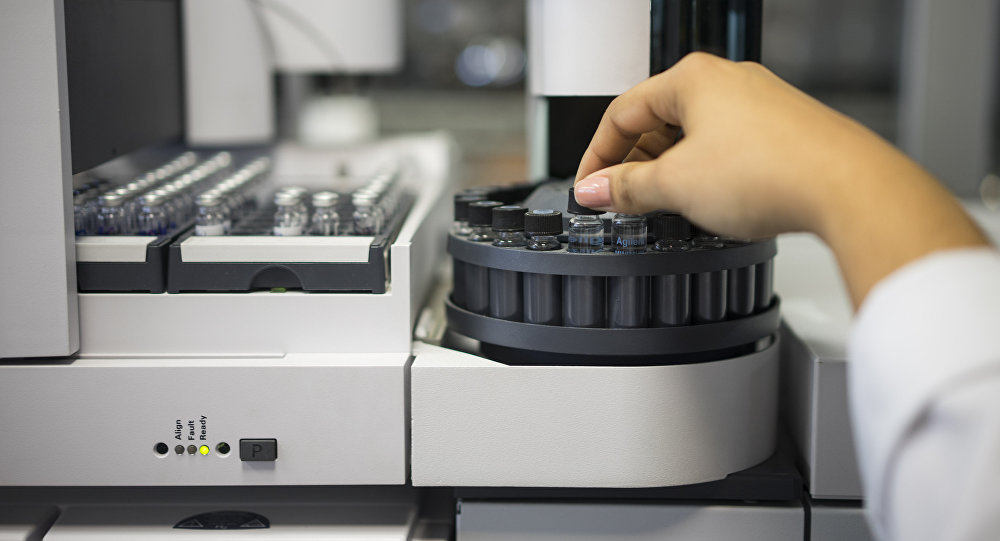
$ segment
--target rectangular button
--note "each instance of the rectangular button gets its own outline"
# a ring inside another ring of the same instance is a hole
[[[277,457],[277,439],[240,439],[240,457],[242,461],[275,461]]]

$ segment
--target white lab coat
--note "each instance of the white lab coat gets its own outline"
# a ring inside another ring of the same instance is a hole
[[[1000,540],[1000,252],[986,248],[941,252],[907,265],[881,281],[869,294],[856,318],[848,346],[850,403],[867,503],[875,532],[880,538],[901,541],[929,540],[938,541]]]

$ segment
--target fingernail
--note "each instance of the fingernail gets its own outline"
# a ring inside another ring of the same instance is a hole
[[[611,204],[611,200],[609,184],[609,178],[604,176],[592,176],[579,181],[575,186],[575,194],[577,202],[586,207],[602,210],[610,208]]]

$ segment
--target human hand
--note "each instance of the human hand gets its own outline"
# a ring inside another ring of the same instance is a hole
[[[740,238],[761,238],[788,231],[812,231],[824,239],[835,252],[857,306],[877,280],[907,262],[936,249],[985,244],[985,240],[951,196],[929,174],[871,131],[792,87],[758,64],[733,62],[703,53],[692,53],[665,72],[648,79],[615,99],[610,105],[580,163],[575,190],[578,202],[588,207],[637,213],[660,209],[679,211],[698,225],[717,233]],[[679,129],[683,129],[684,137],[674,144]]]

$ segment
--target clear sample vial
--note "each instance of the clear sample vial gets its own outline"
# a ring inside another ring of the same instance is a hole
[[[502,205],[492,209],[491,227],[494,233],[493,245],[500,247],[518,247],[525,246],[527,242],[524,233],[526,208],[518,205]]]
[[[528,238],[527,248],[532,250],[541,251],[559,250],[562,246],[557,236],[562,233],[562,213],[556,210],[546,209],[529,210],[525,215],[525,233]]]
[[[84,190],[80,193],[74,196],[74,227],[75,235],[82,236],[93,234],[96,229],[96,219],[95,208],[89,204],[89,199],[88,195]]]
[[[480,242],[492,242],[494,238],[492,227],[492,209],[503,205],[500,201],[484,200],[469,203],[468,208],[468,219],[471,230],[469,240]]]
[[[567,275],[563,277],[562,314],[563,325],[573,327],[605,327],[605,300],[606,278],[601,276]],[[603,250],[604,238],[604,230],[603,221],[598,217],[603,212],[578,205],[576,201],[574,189],[570,187],[568,196],[567,211],[575,216],[569,222],[567,251],[574,253],[596,253]]]
[[[604,212],[581,206],[576,202],[574,188],[570,187],[568,196],[567,211],[575,216],[569,222],[567,251],[574,253],[592,253],[602,251],[604,243],[604,225],[599,216]]]
[[[97,235],[117,235],[125,233],[126,225],[126,218],[124,210],[122,207],[124,200],[122,195],[117,193],[109,193],[99,197],[99,203],[100,207],[97,217]]]
[[[536,273],[523,273],[523,320],[528,323],[547,325],[560,325],[562,320],[561,314],[562,302],[562,276],[554,274]],[[556,251],[562,247],[557,237],[562,231],[562,212],[554,210],[541,209],[529,211],[525,216],[525,231],[529,238],[527,248],[534,251]]]
[[[198,208],[195,229],[195,235],[200,236],[219,236],[227,234],[224,221],[225,217],[221,207],[221,202],[217,193],[211,192],[206,192],[197,196],[197,202]]]
[[[338,194],[330,191],[322,191],[314,194],[312,198],[312,205],[314,209],[311,222],[311,234],[321,236],[334,236],[338,234],[339,226],[339,216],[336,209],[339,199]]]
[[[651,282],[652,293],[651,302],[651,326],[658,327],[678,326],[689,324],[691,320],[691,274],[669,274],[653,276]],[[657,239],[653,247],[654,251],[663,252],[686,252],[690,250],[690,223],[679,214],[660,212],[653,219],[653,236]]]
[[[305,221],[301,213],[301,198],[296,192],[281,191],[275,194],[274,202],[278,206],[274,216],[273,227],[273,234],[276,236],[301,236],[303,232]]]
[[[647,236],[647,222],[644,216],[631,214],[619,213],[613,217],[611,233],[612,249],[615,253],[624,254],[634,254],[646,252]]]
[[[608,278],[608,326],[612,328],[639,328],[648,326],[649,310],[649,276],[615,276]],[[620,213],[613,217],[611,230],[612,250],[617,254],[640,254],[646,252],[647,236],[647,224],[645,216]]]
[[[364,192],[357,192],[352,195],[352,203],[354,207],[354,211],[352,217],[354,232],[355,235],[366,236],[372,236],[380,234],[379,219],[375,209],[375,198],[370,193]]]
[[[168,224],[166,214],[161,205],[161,199],[159,195],[155,193],[148,193],[139,197],[140,209],[138,219],[138,235],[158,236],[164,234],[168,231]]]

